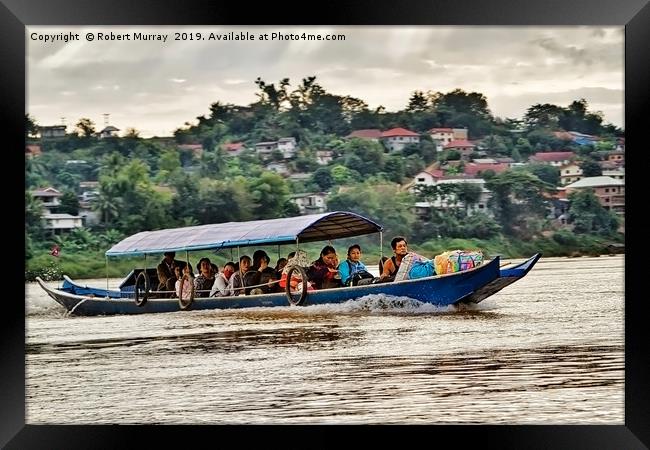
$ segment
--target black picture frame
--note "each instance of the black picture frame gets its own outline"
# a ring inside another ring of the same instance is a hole
[[[0,0],[0,54],[3,79],[0,114],[5,130],[6,153],[13,152],[5,164],[18,164],[19,146],[24,145],[25,81],[25,25],[225,25],[248,24],[325,25],[582,25],[625,26],[625,119],[628,184],[643,177],[645,143],[642,138],[650,96],[650,6],[646,0],[540,0],[533,2],[510,0],[471,1],[467,0],[411,1],[362,0],[315,3],[303,8],[274,3],[255,6],[246,2],[148,0],[99,2],[76,0]],[[431,445],[438,443],[463,447],[472,442],[482,446],[499,448],[642,449],[650,445],[649,388],[649,352],[643,338],[647,317],[644,313],[645,293],[640,287],[642,265],[641,250],[628,244],[625,259],[625,425],[581,426],[576,425],[514,426],[355,427],[354,432],[363,434],[364,438],[385,440],[408,432],[410,442]],[[223,438],[215,442],[213,434],[224,432],[239,434],[240,443],[249,442],[262,428],[264,439],[272,441],[275,435],[310,436],[309,440],[292,440],[292,446],[307,442],[321,446],[340,444],[339,431],[351,431],[349,427],[329,426],[326,432],[308,427],[81,426],[45,426],[25,425],[25,336],[24,303],[20,303],[20,293],[10,292],[4,300],[2,319],[0,395],[2,412],[0,423],[0,445],[9,448],[114,448],[134,446],[134,439],[165,443],[191,431],[191,446],[219,446]],[[626,241],[640,241],[639,230],[650,229],[642,215],[626,221]],[[626,198],[628,216],[632,214],[644,190],[628,186]],[[8,264],[5,275],[19,285],[24,276],[21,270]],[[8,239],[20,234],[20,214],[8,214],[17,231]],[[5,180],[5,187],[14,182],[10,174]],[[65,423],[65,418],[58,417],[53,422]],[[20,172],[12,169],[5,174]],[[9,197],[15,195],[9,187]]]

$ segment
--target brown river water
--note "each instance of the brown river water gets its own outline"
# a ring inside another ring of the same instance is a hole
[[[397,297],[371,296],[337,305],[184,312],[131,316],[71,317],[34,283],[26,283],[26,424],[456,424],[624,424],[624,256],[620,255],[593,258],[542,258],[527,276],[472,308],[439,307],[406,301],[390,305]],[[106,287],[106,280],[85,280],[85,284]],[[109,280],[111,288],[121,280]]]

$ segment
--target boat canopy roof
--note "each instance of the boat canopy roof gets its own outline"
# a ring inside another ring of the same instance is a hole
[[[383,230],[382,226],[356,213],[336,211],[327,213],[286,218],[240,222],[233,222],[140,232],[124,239],[105,252],[106,256],[134,256],[172,251],[192,251],[210,249],[216,250],[237,247],[305,242],[324,241],[379,232]]]

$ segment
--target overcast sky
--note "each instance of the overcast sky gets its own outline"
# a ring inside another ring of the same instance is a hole
[[[142,137],[171,136],[174,130],[208,112],[211,103],[217,102],[247,105],[257,100],[254,80],[258,77],[271,84],[287,76],[295,88],[304,77],[315,75],[319,84],[328,92],[362,99],[373,109],[382,104],[389,112],[403,109],[414,90],[448,92],[456,88],[484,94],[493,115],[503,118],[522,118],[527,108],[536,103],[550,103],[565,107],[573,100],[586,98],[590,111],[602,111],[606,122],[624,128],[624,27],[510,27],[452,26],[257,27],[253,26],[203,27],[166,26],[162,27],[60,27],[30,26],[27,30],[27,112],[41,125],[61,124],[63,116],[70,132],[79,119],[86,116],[95,122],[98,130],[104,126],[104,113],[110,113],[110,123],[123,131],[131,126],[140,131]],[[259,34],[272,33],[345,34],[345,41],[259,41]],[[169,34],[167,41],[87,41],[85,35],[89,33]],[[55,35],[62,33],[79,33],[80,41],[53,43],[30,39],[32,33]],[[207,40],[209,33],[222,34],[230,32],[255,34],[255,41],[225,41]],[[203,41],[174,41],[174,32],[202,32]]]

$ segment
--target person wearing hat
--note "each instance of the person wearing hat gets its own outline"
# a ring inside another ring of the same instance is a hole
[[[157,267],[157,274],[159,283],[157,290],[160,291],[175,291],[175,284],[177,280],[174,268],[178,266],[181,270],[181,274],[187,263],[183,261],[175,259],[175,252],[165,252],[164,257],[160,264]]]

